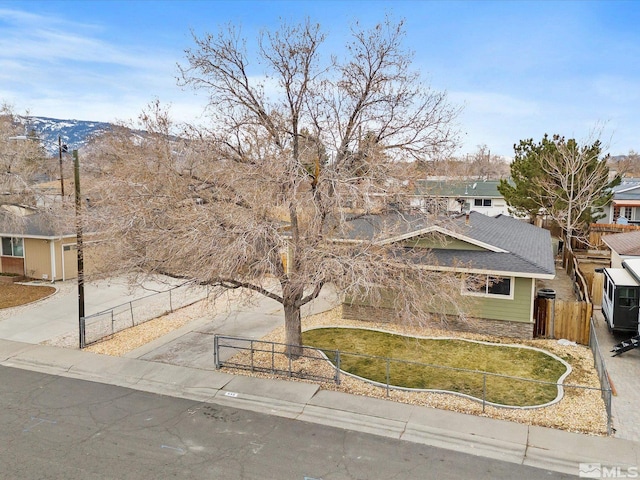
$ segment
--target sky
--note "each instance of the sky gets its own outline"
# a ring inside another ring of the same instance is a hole
[[[513,145],[524,139],[541,140],[544,134],[557,134],[586,143],[599,138],[612,156],[640,150],[640,2],[634,1],[390,1],[254,1],[156,1],[150,0],[0,1],[0,102],[9,103],[16,113],[57,118],[112,122],[135,119],[147,105],[156,99],[171,107],[172,117],[178,122],[202,121],[206,95],[178,86],[178,64],[186,64],[185,50],[194,47],[193,35],[215,34],[222,25],[237,25],[251,43],[261,31],[276,30],[282,21],[297,22],[307,18],[319,24],[327,35],[326,50],[340,56],[355,21],[370,27],[390,16],[406,22],[405,46],[414,52],[413,66],[434,90],[446,92],[451,103],[462,108],[456,122],[461,134],[458,155],[472,154],[485,144],[494,155],[513,156]]]

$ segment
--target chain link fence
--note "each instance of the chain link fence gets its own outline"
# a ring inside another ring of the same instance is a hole
[[[590,336],[589,345],[592,351],[594,362],[594,367],[596,368],[602,389],[602,397],[606,407],[608,420],[607,433],[610,435],[612,431],[612,390],[605,362],[601,352],[597,338],[595,325],[592,316],[590,326]]]
[[[190,283],[186,283],[164,291],[151,294],[119,305],[109,309],[80,319],[81,348],[110,337],[116,333],[143,323],[204,299],[208,297],[209,291],[208,286],[195,286]]]
[[[548,406],[561,400],[564,394],[573,391],[602,396],[607,406],[608,425],[611,421],[610,397],[611,391],[585,386],[548,382],[474,370],[435,365],[377,356],[332,350],[325,350],[305,346],[298,357],[294,359],[287,354],[288,344],[232,336],[214,335],[214,355],[216,368],[231,368],[322,382],[340,384],[342,377],[348,375],[385,389],[388,397],[391,390],[417,391],[422,390],[456,394],[482,403],[483,412],[487,405],[498,407],[528,409]],[[360,370],[372,372],[364,378],[344,372],[357,363]]]

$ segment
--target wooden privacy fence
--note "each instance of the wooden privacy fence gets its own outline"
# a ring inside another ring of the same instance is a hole
[[[640,229],[640,226],[636,225],[603,224],[591,224],[589,230],[589,248],[607,248],[600,238],[604,235],[608,235],[618,233],[626,233]]]
[[[534,317],[535,315],[534,336],[538,338],[545,338],[566,339],[584,345],[588,345],[590,336],[590,323],[593,307],[591,302],[584,301],[580,302],[559,300],[546,298],[537,298],[535,302]]]

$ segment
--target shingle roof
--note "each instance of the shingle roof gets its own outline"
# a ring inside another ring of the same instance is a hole
[[[499,193],[497,189],[500,181],[490,180],[445,181],[429,180],[420,180],[415,183],[414,195],[426,196],[445,197],[478,198],[502,198],[502,194]]]
[[[353,240],[375,241],[385,239],[374,236],[383,230],[383,226],[393,227],[394,232],[387,238],[410,238],[412,231],[416,236],[429,227],[440,226],[440,232],[475,243],[485,244],[505,252],[497,252],[486,249],[478,250],[441,249],[435,248],[430,250],[440,265],[452,266],[460,263],[469,264],[475,269],[549,276],[555,276],[555,271],[550,232],[515,218],[503,215],[492,217],[471,211],[468,222],[464,216],[442,222],[428,221],[426,217],[396,213],[387,215],[358,217],[350,222],[350,229],[341,237]]]
[[[602,241],[608,245],[612,250],[621,255],[627,255],[640,256],[640,230],[631,232],[606,235],[602,237]]]
[[[44,214],[40,213],[35,213],[21,217],[17,217],[8,213],[0,210],[0,236],[51,238],[74,236],[72,229],[61,229],[57,228],[51,218]]]
[[[543,273],[555,275],[555,264],[552,251],[551,235],[549,231],[535,226],[521,220],[505,215],[499,215],[495,217],[491,217],[471,211],[469,224],[463,226],[464,233],[468,237],[499,248],[509,252],[510,262],[500,259],[501,254],[495,254],[494,258],[506,266],[511,265],[513,271],[524,271],[531,273]],[[531,266],[523,270],[517,270],[523,267],[522,261]],[[478,255],[478,263],[482,257]]]

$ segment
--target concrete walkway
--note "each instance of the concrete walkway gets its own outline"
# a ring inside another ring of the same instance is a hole
[[[594,309],[594,316],[595,331],[601,352],[609,377],[613,392],[612,405],[613,426],[615,430],[614,435],[617,437],[640,442],[640,390],[640,349],[634,349],[615,357],[611,353],[613,346],[629,338],[633,335],[625,334],[614,334],[609,332],[603,315],[600,309]]]
[[[640,443],[611,437],[596,437],[416,406],[322,390],[317,385],[279,380],[230,375],[225,373],[129,358],[104,356],[83,351],[4,340],[0,340],[0,365],[127,387],[133,389],[235,407],[289,418],[384,436],[574,475],[579,473],[580,463],[599,464],[618,467],[623,471],[640,464]]]

